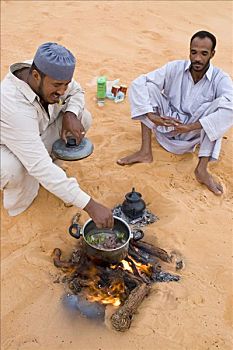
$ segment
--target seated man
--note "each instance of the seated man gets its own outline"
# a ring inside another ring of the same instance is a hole
[[[50,156],[53,142],[61,136],[65,141],[67,135],[71,133],[76,138],[77,144],[81,141],[91,124],[91,114],[84,107],[84,93],[79,84],[72,79],[76,61],[71,52],[64,47],[55,43],[44,43],[37,50],[33,62],[12,64],[10,71],[2,82],[1,115],[1,188],[3,192],[4,207],[8,210],[9,215],[14,216],[19,214],[28,208],[38,193],[39,183],[66,203],[72,204],[86,211],[98,227],[110,227],[114,224],[111,210],[93,200],[88,194],[81,190],[75,178],[68,178],[63,170],[54,164]]]
[[[178,154],[194,151],[196,145],[200,144],[199,161],[195,170],[196,179],[217,195],[221,195],[223,191],[222,185],[215,181],[207,169],[209,160],[218,160],[221,147],[221,139],[223,135],[233,124],[232,102],[232,82],[229,76],[221,70],[211,65],[210,61],[215,53],[216,39],[214,35],[205,31],[199,31],[192,36],[190,44],[190,61],[181,60],[171,62],[160,68],[145,75],[142,75],[133,81],[129,93],[132,114],[132,118],[141,122],[142,141],[140,151],[116,161],[120,165],[126,165],[138,162],[153,162],[151,143],[151,131],[155,134],[157,140],[167,151]]]

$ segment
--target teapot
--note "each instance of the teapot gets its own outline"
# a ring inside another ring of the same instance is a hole
[[[122,210],[124,214],[128,217],[132,219],[135,219],[141,216],[146,206],[141,194],[141,193],[135,191],[135,187],[131,189],[133,190],[125,195],[125,199],[122,205]]]

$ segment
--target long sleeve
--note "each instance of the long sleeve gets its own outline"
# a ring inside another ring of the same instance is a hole
[[[216,98],[211,104],[209,111],[206,112],[206,116],[200,119],[200,123],[211,141],[214,141],[222,137],[227,130],[233,125],[233,89],[232,82],[230,78],[226,73],[218,83],[216,87],[216,92],[215,96]]]
[[[72,112],[78,116],[83,112],[85,104],[84,96],[84,92],[79,83],[78,84],[75,80],[71,80],[73,81],[69,84],[69,89],[66,95],[67,95],[66,100],[67,98],[67,101],[63,109],[63,112],[69,111]]]
[[[54,164],[51,159],[40,137],[38,118],[38,110],[22,95],[20,91],[16,89],[11,85],[5,85],[2,90],[1,131],[1,143],[6,145],[11,151],[21,162],[31,176],[35,177],[44,187],[65,202],[70,203],[80,208],[84,208],[90,199],[89,195],[82,191],[76,179],[67,177],[64,171]]]
[[[148,82],[154,84],[162,91],[164,87],[168,64],[162,67],[151,72],[147,74],[142,75],[135,79],[132,83],[129,90],[129,96],[131,107],[131,112],[132,118],[136,118],[145,114],[153,111],[152,105],[151,105],[149,93],[147,85]]]

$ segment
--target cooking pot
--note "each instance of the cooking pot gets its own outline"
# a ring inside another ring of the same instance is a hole
[[[122,260],[127,256],[128,252],[129,243],[130,239],[139,240],[143,238],[144,234],[142,230],[138,230],[132,233],[128,224],[122,219],[113,215],[114,221],[113,229],[101,229],[97,228],[93,220],[89,219],[82,227],[77,224],[72,224],[69,228],[69,232],[72,237],[79,239],[82,235],[84,243],[84,247],[89,258],[93,259],[98,263],[102,263],[102,262],[114,264],[118,263]],[[87,239],[88,235],[92,234],[90,235],[101,233],[113,233],[119,232],[125,235],[124,238],[125,244],[123,242],[121,246],[114,249],[109,249],[99,248],[90,244]]]

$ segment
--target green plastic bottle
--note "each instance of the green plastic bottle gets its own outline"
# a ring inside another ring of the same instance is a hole
[[[104,105],[104,101],[106,96],[106,86],[107,80],[105,76],[99,76],[97,80],[97,103],[99,106],[103,106]]]

